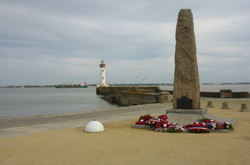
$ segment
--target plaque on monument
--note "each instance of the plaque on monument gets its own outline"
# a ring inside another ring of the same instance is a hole
[[[180,99],[177,99],[177,109],[192,109],[192,100],[184,96]]]

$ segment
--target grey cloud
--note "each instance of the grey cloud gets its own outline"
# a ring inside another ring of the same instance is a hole
[[[233,61],[229,67],[222,67],[223,70],[238,70],[240,65],[248,69],[245,72],[239,71],[242,76],[242,80],[246,81],[246,73],[250,71],[247,67],[249,49],[249,22],[248,18],[250,14],[249,8],[250,4],[248,1],[244,0],[235,1],[231,0],[213,1],[187,0],[161,0],[157,1],[145,0],[109,0],[105,1],[97,0],[73,0],[69,1],[55,0],[50,1],[46,0],[42,1],[26,0],[0,1],[0,58],[4,59],[6,64],[12,64],[8,67],[0,63],[0,70],[8,70],[9,76],[0,71],[0,76],[3,77],[0,84],[5,84],[16,83],[11,76],[16,76],[16,79],[21,81],[33,75],[31,71],[29,74],[20,74],[31,70],[36,71],[44,76],[52,70],[58,77],[48,76],[51,83],[56,82],[60,79],[77,79],[77,75],[70,76],[66,71],[71,70],[81,70],[75,67],[76,63],[66,63],[61,60],[56,61],[50,59],[84,59],[82,65],[91,67],[92,71],[95,67],[97,69],[91,74],[78,71],[83,74],[94,84],[98,78],[98,64],[99,60],[103,59],[108,62],[114,63],[119,60],[126,61],[127,68],[126,77],[131,77],[134,67],[129,64],[135,61],[138,63],[156,59],[173,58],[174,54],[175,44],[175,26],[178,12],[182,8],[191,8],[193,12],[196,31],[198,57],[207,57],[216,58],[218,55],[224,63],[228,64],[226,59],[236,56],[243,62]],[[154,68],[159,67],[159,74],[155,74],[151,69],[147,68],[146,72],[148,78],[144,81],[167,81],[171,83],[172,79],[171,75],[163,65],[159,66],[157,59],[155,63],[149,64]],[[200,74],[209,76],[202,76],[203,81],[222,81],[219,75],[224,73],[217,72],[213,77],[210,72],[205,69]],[[200,62],[200,68],[214,68],[214,64],[211,60],[206,63]],[[18,63],[14,66],[13,59],[20,60],[25,60],[26,69],[22,70],[23,63]],[[114,81],[119,74],[110,70],[111,78],[106,78]],[[42,67],[42,64],[48,63],[47,68],[39,68],[31,65],[35,60],[36,65]],[[173,70],[173,64],[168,70]],[[167,71],[166,77],[161,77]],[[45,77],[41,82],[46,83]],[[87,67],[82,67],[83,70],[87,70]],[[65,75],[59,71],[64,70]],[[231,26],[223,26],[228,23]],[[144,72],[143,67],[140,74]],[[217,27],[218,22],[221,26]],[[135,74],[133,77],[139,76]],[[61,69],[56,69],[54,66]],[[150,76],[155,78],[150,79]]]

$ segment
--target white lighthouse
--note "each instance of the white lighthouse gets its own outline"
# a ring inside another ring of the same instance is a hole
[[[98,84],[98,86],[103,87],[107,87],[108,85],[107,83],[106,85],[106,80],[105,69],[106,65],[103,60],[102,60],[100,64],[99,63],[100,69],[100,84]]]

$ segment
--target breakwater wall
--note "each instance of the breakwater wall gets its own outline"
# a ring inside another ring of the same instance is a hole
[[[250,98],[250,96],[249,92],[232,92],[232,90],[221,90],[218,92],[200,92],[200,96],[203,97],[219,98]],[[168,91],[170,90],[166,91],[169,92],[171,94],[173,94],[173,91]]]
[[[121,86],[123,87],[119,87],[115,86],[117,87],[100,87],[96,88],[96,94],[98,95],[102,95],[103,99],[104,99],[110,103],[119,105],[120,106],[126,106],[143,104],[156,103],[162,103],[169,102],[169,94],[173,94],[173,91],[167,90],[169,91],[163,91],[161,90],[157,87],[147,87],[143,86],[141,87],[137,86],[133,87],[129,86],[127,87]],[[218,92],[200,92],[200,96],[202,97],[221,98],[250,98],[249,92],[232,92],[232,90],[228,89],[223,89]]]
[[[138,87],[100,87],[96,88],[96,94],[101,95],[103,95],[103,98],[107,101],[113,104],[117,104],[120,106],[126,106],[143,104],[156,103],[163,103],[168,102],[168,97],[169,93],[167,92],[162,91],[157,87],[140,87],[136,86]]]

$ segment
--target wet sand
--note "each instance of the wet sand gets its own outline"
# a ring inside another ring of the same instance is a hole
[[[32,123],[18,127],[6,126],[0,130],[1,135],[6,134],[0,140],[0,164],[6,165],[13,164],[24,165],[33,164],[75,164],[73,165],[82,164],[152,164],[191,165],[199,164],[241,165],[250,164],[250,112],[239,112],[241,103],[246,103],[249,108],[250,104],[250,99],[218,99],[202,98],[201,105],[205,108],[208,100],[213,102],[215,107],[207,109],[210,114],[237,119],[234,132],[226,133],[193,134],[187,133],[160,133],[149,130],[131,128],[131,125],[138,119],[139,115],[149,112],[153,115],[161,115],[170,104],[160,104],[144,105],[132,107],[118,109],[123,109],[123,111],[115,113],[104,113],[99,116],[98,120],[104,123],[105,132],[99,133],[89,133],[83,132],[84,126],[93,116],[84,119],[74,118],[70,120],[62,120],[58,122],[53,122],[36,124]],[[26,130],[30,130],[22,134],[11,134],[9,130],[22,130]],[[223,101],[228,102],[230,109],[220,109]],[[45,128],[37,132],[36,131],[39,127]],[[52,129],[48,128],[55,127]]]

